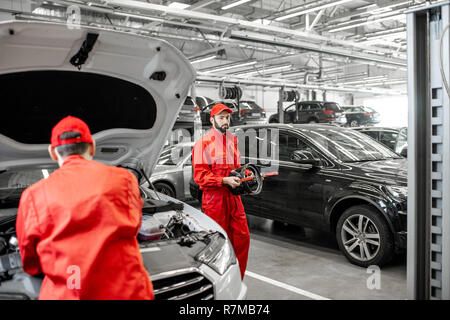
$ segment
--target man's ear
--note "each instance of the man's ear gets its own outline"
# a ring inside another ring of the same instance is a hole
[[[58,161],[58,158],[56,153],[55,148],[53,148],[50,144],[48,147],[48,151],[50,156],[53,161]]]
[[[210,117],[210,123],[213,124],[214,124],[214,120],[213,117]]]
[[[93,141],[90,145],[89,155],[92,157],[95,155],[96,144],[94,139]]]

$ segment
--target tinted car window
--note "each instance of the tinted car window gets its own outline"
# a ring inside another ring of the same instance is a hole
[[[284,161],[290,161],[290,156],[293,151],[299,150],[308,151],[312,153],[315,158],[319,158],[317,152],[310,147],[302,140],[292,135],[280,132],[279,139],[279,160]]]
[[[293,104],[289,106],[285,109],[285,112],[295,112],[295,104]]]
[[[325,108],[328,110],[338,111],[342,111],[342,110],[338,104],[337,103],[333,103],[328,102],[324,103]]]
[[[381,142],[390,148],[390,149],[395,150],[396,141],[397,141],[398,134],[397,132],[389,131],[381,131],[380,134],[380,142]]]
[[[344,162],[356,162],[363,161],[382,160],[392,158],[400,158],[399,156],[380,143],[375,142],[366,135],[354,130],[345,130],[329,128],[308,129],[299,130],[304,134],[314,141],[315,145],[326,154],[336,159],[338,159]]]
[[[240,103],[240,109],[245,110],[249,110],[253,108],[248,104],[249,103],[244,102],[242,103]]]

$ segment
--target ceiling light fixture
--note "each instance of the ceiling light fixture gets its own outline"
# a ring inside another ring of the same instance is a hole
[[[191,64],[193,64],[206,61],[212,60],[218,57],[216,56],[218,55],[210,55],[208,56],[198,57],[191,60],[190,59]]]
[[[227,10],[231,8],[248,2],[252,0],[240,0],[235,2],[234,2],[230,4],[226,5],[221,8],[223,10]]]
[[[182,3],[174,1],[175,2],[171,2],[168,6],[168,7],[176,9],[185,9],[190,6],[190,4]]]
[[[287,64],[289,65],[276,66],[264,68],[260,68],[256,70],[236,73],[236,75],[250,75],[260,73],[264,73],[281,70],[291,68],[292,66],[291,64]]]
[[[370,24],[381,22],[388,20],[392,20],[400,18],[402,19],[406,18],[405,14],[401,13],[403,14],[396,14],[391,16],[380,18],[381,19],[367,20],[367,21],[351,25],[335,28],[328,30],[328,32],[332,33],[334,32],[341,31],[357,27]]]
[[[294,17],[309,13],[327,8],[339,5],[352,1],[353,0],[341,0],[329,3],[315,7],[303,10],[279,17],[275,19],[277,21],[281,21]]]
[[[205,73],[209,73],[213,72],[222,71],[230,69],[242,67],[255,64],[258,62],[254,60],[252,61],[247,61],[238,63],[234,64],[236,63],[220,66],[214,67],[210,69],[204,70],[200,70]]]

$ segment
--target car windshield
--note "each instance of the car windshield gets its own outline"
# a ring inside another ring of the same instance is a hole
[[[301,130],[301,132],[307,136],[326,154],[343,162],[356,162],[380,160],[393,159],[401,158],[400,156],[381,144],[375,141],[366,135],[354,130],[346,129],[324,128],[318,128],[316,129]]]

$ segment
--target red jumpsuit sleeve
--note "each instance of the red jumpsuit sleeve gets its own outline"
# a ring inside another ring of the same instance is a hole
[[[192,153],[193,175],[194,182],[198,184],[200,188],[207,187],[219,187],[223,185],[223,180],[224,176],[217,175],[212,172],[209,164],[210,162],[209,156],[205,150],[205,148],[202,139],[195,143]]]
[[[23,270],[31,275],[42,273],[39,257],[37,253],[37,245],[40,241],[41,235],[33,198],[32,194],[29,190],[25,190],[21,197],[18,210],[16,222],[16,231],[22,262]]]

